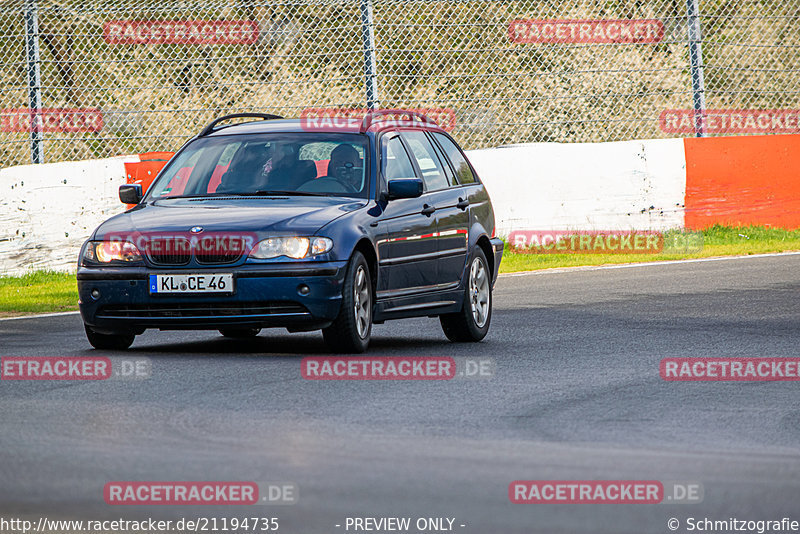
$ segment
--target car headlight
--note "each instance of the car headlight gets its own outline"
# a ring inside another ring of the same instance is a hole
[[[81,263],[102,264],[120,263],[127,264],[141,262],[142,258],[141,254],[138,249],[134,244],[127,241],[101,241],[97,242],[88,242],[85,247]]]
[[[331,250],[333,246],[333,241],[325,237],[275,237],[262,240],[253,248],[250,254],[250,258],[263,259],[267,259],[285,256],[296,259],[300,259],[312,256],[323,254]]]

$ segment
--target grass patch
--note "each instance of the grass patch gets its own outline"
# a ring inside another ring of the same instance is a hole
[[[700,252],[669,254],[528,254],[512,252],[510,246],[506,244],[500,272],[511,272],[575,266],[614,264],[649,261],[658,261],[733,255],[743,255],[800,250],[800,230],[790,230],[759,227],[744,227],[738,228],[715,226],[702,232],[704,246]],[[77,310],[78,295],[75,274],[49,271],[37,271],[22,276],[14,277],[0,277],[0,316],[67,311]],[[690,233],[676,232],[667,233],[667,238],[672,235],[686,235]]]
[[[68,311],[77,310],[78,295],[75,274],[49,271],[37,271],[17,277],[0,277],[0,316],[18,315],[27,313]]]
[[[581,254],[577,253],[561,254],[534,254],[513,252],[509,244],[505,246],[500,272],[512,272],[576,266],[599,265],[698,258],[735,255],[746,255],[790,251],[800,251],[800,230],[789,230],[777,228],[755,227],[732,227],[714,226],[699,233],[703,239],[702,251],[682,253],[638,254]],[[673,231],[665,233],[665,240],[669,241],[672,236],[690,236],[692,232]]]

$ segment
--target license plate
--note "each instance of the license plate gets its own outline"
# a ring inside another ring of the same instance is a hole
[[[232,274],[208,273],[210,274],[151,274],[149,278],[150,294],[181,293],[234,293],[234,282]]]

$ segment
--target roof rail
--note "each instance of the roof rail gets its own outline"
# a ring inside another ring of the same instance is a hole
[[[360,129],[360,133],[365,133],[374,123],[374,118],[387,115],[392,115],[407,116],[409,120],[406,122],[414,122],[415,118],[419,122],[425,123],[434,126],[438,126],[438,124],[427,116],[421,113],[414,111],[399,109],[383,109],[385,110],[370,111],[363,118]]]
[[[261,113],[237,113],[225,115],[214,120],[205,127],[198,135],[198,137],[203,137],[213,132],[218,124],[223,121],[236,118],[258,118],[264,120],[271,120],[282,119],[285,118],[277,115]]]

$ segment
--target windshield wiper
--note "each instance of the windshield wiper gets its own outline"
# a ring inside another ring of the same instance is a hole
[[[155,201],[162,200],[183,199],[188,198],[196,198],[203,197],[209,195],[167,195],[163,196],[159,195],[155,195],[147,199]]]
[[[314,192],[302,191],[287,191],[265,190],[259,190],[252,194],[261,196],[278,195],[286,195],[309,196],[328,196],[327,193]]]
[[[300,196],[330,196],[326,193],[301,191],[260,190],[252,192],[228,192],[210,193],[191,195],[185,195],[163,196],[153,198],[153,200],[179,199],[188,198],[207,198],[212,199],[216,197],[237,196],[289,196],[293,195]]]

